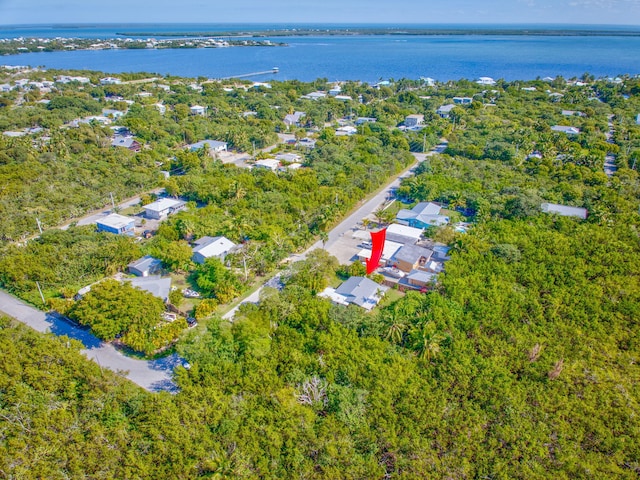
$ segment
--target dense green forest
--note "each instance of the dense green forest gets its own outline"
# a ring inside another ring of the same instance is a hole
[[[465,235],[446,228],[434,233],[453,247],[436,289],[428,293],[411,292],[369,313],[354,306],[345,308],[313,294],[345,269],[321,249],[288,270],[282,291],[266,288],[258,305],[244,304],[232,323],[213,316],[182,335],[175,348],[190,366],[176,370],[177,394],[148,393],[80,356],[77,342],[37,334],[3,319],[0,330],[0,471],[9,478],[635,478],[640,474],[640,373],[638,369],[640,301],[640,187],[636,163],[640,154],[640,80],[626,77],[622,84],[585,77],[585,87],[563,81],[500,82],[489,90],[464,80],[428,87],[405,79],[379,89],[350,82],[342,91],[364,101],[347,105],[331,99],[315,102],[298,98],[328,83],[275,82],[272,89],[227,90],[205,83],[203,93],[172,83],[173,94],[153,92],[172,108],[162,117],[149,105],[132,104],[122,122],[151,148],[124,156],[138,162],[151,161],[139,170],[153,180],[158,167],[181,173],[152,183],[188,200],[191,207],[163,223],[153,238],[140,242],[93,231],[91,226],[49,231],[23,246],[6,241],[0,262],[0,283],[12,291],[36,303],[35,279],[55,302],[67,302],[77,288],[119,270],[143,253],[156,254],[171,271],[191,274],[194,285],[215,303],[242,290],[248,278],[274,271],[282,259],[326,231],[358,201],[412,162],[408,152],[448,139],[446,152],[426,159],[396,192],[403,202],[437,201],[474,225]],[[179,147],[203,137],[223,139],[248,150],[254,140],[269,144],[282,125],[284,111],[307,111],[305,134],[317,138],[316,149],[303,153],[305,169],[280,173],[243,169]],[[191,265],[188,239],[221,234],[244,245],[226,267],[221,263]],[[351,110],[379,121],[359,127],[357,136],[336,137],[332,123]],[[92,314],[101,305],[88,305],[86,323],[94,323],[111,337],[139,324]],[[542,201],[587,208],[587,220],[541,213]],[[406,133],[396,128],[410,112],[425,115],[425,129]],[[7,129],[29,125],[16,111],[13,106],[0,109]],[[473,103],[456,106],[448,119],[434,112],[455,97],[471,97]],[[209,107],[211,118],[194,118],[183,110],[195,102]],[[24,138],[3,140],[22,147],[36,160],[39,147]],[[12,154],[1,165],[6,179],[20,170]],[[88,87],[86,102],[103,102],[104,87]],[[133,98],[140,85],[113,86],[123,98]],[[615,155],[617,171],[608,176],[603,170],[606,155]],[[6,211],[12,226],[29,201],[25,191],[22,207]],[[90,189],[60,206],[86,205]],[[552,131],[554,124],[580,128],[578,136]],[[118,286],[109,283],[95,293],[112,298]],[[55,163],[40,163],[43,172],[55,177]],[[63,163],[82,160],[82,153],[71,153]],[[97,124],[73,132],[104,131]],[[7,240],[27,231],[14,226]],[[77,319],[86,313],[78,302]],[[125,184],[135,174],[123,172]],[[71,86],[64,96],[78,94]],[[96,175],[108,187],[109,178]]]

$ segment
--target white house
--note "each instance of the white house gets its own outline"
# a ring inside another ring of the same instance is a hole
[[[451,113],[451,110],[456,106],[453,104],[448,104],[442,106],[437,109],[436,113],[442,118],[449,118]]]
[[[357,129],[356,127],[347,125],[347,126],[340,127],[336,129],[336,135],[339,136],[353,135],[357,133]]]
[[[318,100],[327,96],[327,93],[320,91],[316,91],[302,96],[301,98],[305,99],[314,100]]]
[[[583,219],[587,219],[588,211],[584,208],[567,206],[558,204],[548,203],[542,203],[541,206],[541,210],[546,213],[557,214],[563,216],[568,216],[577,217]]]
[[[285,154],[280,154],[276,155],[275,159],[282,162],[293,163],[291,162],[296,162],[300,161],[301,157],[299,155],[292,153],[283,153]]]
[[[554,131],[564,133],[568,135],[576,135],[580,133],[580,129],[576,127],[570,126],[566,126],[556,125],[551,127],[551,130]]]
[[[105,77],[100,79],[100,84],[103,85],[109,85],[120,84],[122,83],[121,79],[114,77]]]
[[[482,85],[494,85],[496,84],[495,80],[490,77],[479,77],[476,83]]]
[[[227,142],[218,141],[214,140],[205,140],[186,146],[191,151],[196,151],[204,147],[208,149],[210,154],[219,153],[227,150]]]
[[[300,126],[300,120],[305,114],[305,112],[296,111],[292,114],[288,114],[285,116],[283,121],[288,127],[293,126]]]
[[[276,171],[280,166],[280,161],[279,161],[275,159],[260,159],[262,160],[257,160],[254,165],[253,168],[258,169],[265,169],[273,171]]]
[[[206,115],[206,113],[207,107],[202,106],[198,105],[195,105],[190,107],[190,113],[193,115],[198,115],[202,116]]]
[[[158,200],[147,205],[143,206],[146,217],[152,219],[161,219],[167,217],[167,216],[185,208],[186,202],[179,200],[165,197]]]
[[[369,311],[376,306],[388,288],[380,285],[373,281],[365,277],[356,277],[354,276],[345,281],[336,289],[328,288],[318,295],[330,299],[334,302],[342,305],[353,304],[357,305]]]
[[[202,264],[206,261],[207,258],[215,257],[221,260],[224,260],[225,256],[236,248],[236,244],[225,237],[221,236],[213,237],[206,236],[201,238],[194,243],[192,259],[195,263]]]

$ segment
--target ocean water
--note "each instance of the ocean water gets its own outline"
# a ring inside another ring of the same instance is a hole
[[[109,73],[142,71],[190,77],[218,78],[269,70],[277,65],[279,73],[251,77],[256,80],[267,81],[273,79],[310,81],[321,77],[330,80],[360,80],[372,83],[384,79],[431,77],[440,81],[476,78],[482,76],[512,80],[561,75],[569,79],[587,72],[598,77],[640,73],[640,36],[510,36],[506,35],[376,36],[296,36],[267,38],[275,42],[286,42],[287,47],[240,47],[209,49],[76,51],[33,53],[0,57],[0,64],[42,66],[47,68],[99,70]],[[166,32],[239,31],[285,27],[281,26],[231,25],[218,26],[202,25],[110,25],[112,26],[0,27],[0,38],[23,36],[105,38],[115,37],[117,32]]]

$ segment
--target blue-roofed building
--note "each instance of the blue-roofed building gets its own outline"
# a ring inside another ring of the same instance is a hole
[[[135,219],[114,213],[112,213],[96,222],[98,231],[102,231],[117,234],[133,236],[134,235]]]

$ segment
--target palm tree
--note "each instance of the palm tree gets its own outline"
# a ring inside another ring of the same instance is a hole
[[[418,356],[422,361],[430,362],[432,358],[436,357],[441,352],[440,344],[444,338],[443,336],[435,331],[432,323],[425,323],[420,332],[417,343]]]

